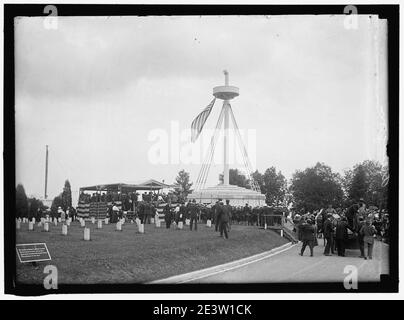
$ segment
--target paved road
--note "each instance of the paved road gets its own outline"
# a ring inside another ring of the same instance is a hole
[[[263,260],[259,261],[234,269],[191,281],[191,283],[245,283],[286,282],[341,282],[345,278],[344,269],[347,265],[352,265],[358,268],[358,281],[380,281],[380,274],[388,274],[388,245],[377,240],[374,247],[373,260],[365,260],[359,257],[359,250],[347,250],[346,257],[328,256],[323,256],[323,240],[319,238],[319,246],[315,247],[314,252],[314,257],[309,257],[309,248],[307,248],[304,257],[298,255],[301,247],[300,243],[283,252]]]

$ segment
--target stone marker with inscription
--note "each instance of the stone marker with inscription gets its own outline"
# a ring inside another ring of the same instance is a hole
[[[52,260],[47,247],[45,243],[32,243],[30,244],[17,244],[16,247],[18,257],[21,263],[44,261]]]

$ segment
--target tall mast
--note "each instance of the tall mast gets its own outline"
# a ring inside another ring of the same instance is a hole
[[[47,187],[48,171],[48,145],[46,145],[46,156],[45,173],[45,190],[44,199],[47,199]]]
[[[223,184],[225,185],[229,185],[229,105],[230,107],[229,102],[226,98],[223,103],[224,113],[224,165],[223,178],[224,176]],[[225,86],[229,86],[229,76],[228,71],[224,70],[225,78]]]

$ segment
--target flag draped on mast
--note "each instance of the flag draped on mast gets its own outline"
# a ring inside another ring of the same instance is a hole
[[[196,141],[200,134],[207,119],[210,114],[215,102],[216,98],[214,98],[204,110],[192,121],[191,128],[191,142],[193,143]]]

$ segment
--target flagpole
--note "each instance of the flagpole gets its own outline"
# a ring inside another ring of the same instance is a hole
[[[224,171],[223,176],[224,174],[223,185],[226,185],[225,186],[229,185],[229,102],[226,98],[223,103],[224,113]],[[229,86],[229,75],[227,71],[226,70],[224,71],[225,77],[225,86]]]
[[[224,174],[224,178],[223,183],[225,186],[229,185],[229,105],[228,100],[225,100],[223,104],[224,112]]]

